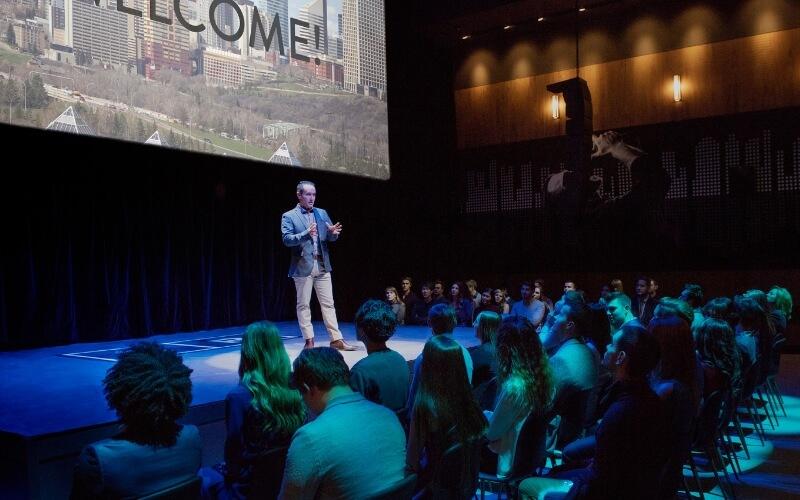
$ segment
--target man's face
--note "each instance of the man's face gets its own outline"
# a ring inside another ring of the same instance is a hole
[[[402,290],[405,294],[405,292],[409,292],[411,289],[411,282],[408,280],[402,280],[401,285]]]
[[[647,294],[649,289],[648,282],[645,280],[637,280],[635,284],[635,292],[637,296],[643,296]]]
[[[314,206],[316,195],[316,191],[314,186],[307,184],[303,184],[301,192],[297,193],[298,200],[301,206],[306,209],[310,209]]]
[[[540,339],[545,350],[549,350],[559,345],[567,336],[571,334],[574,324],[568,317],[570,310],[569,306],[560,302],[555,308],[553,312],[548,318],[540,333]]]
[[[431,289],[428,287],[423,286],[421,290],[422,297],[425,299],[429,299],[431,296]]]
[[[576,289],[575,283],[571,281],[568,281],[564,283],[564,292],[571,291],[575,291]]]
[[[491,303],[492,297],[490,293],[488,292],[483,292],[481,295],[481,303],[485,305]]]
[[[531,300],[532,296],[532,291],[530,286],[528,285],[522,285],[521,289],[520,290],[521,297],[523,301],[527,301]]]
[[[324,393],[316,387],[309,388],[305,385],[302,390],[300,390],[302,397],[306,405],[312,415],[319,415],[324,411],[325,407]]]
[[[443,294],[443,286],[441,283],[437,283],[435,284],[434,285],[433,292],[433,296],[437,297],[441,297]]]
[[[609,321],[611,325],[614,329],[619,329],[624,323],[627,316],[628,309],[622,306],[619,300],[615,300],[610,302],[607,306],[607,314]]]
[[[601,286],[600,297],[605,298],[608,296],[611,291],[610,286],[606,285]]]

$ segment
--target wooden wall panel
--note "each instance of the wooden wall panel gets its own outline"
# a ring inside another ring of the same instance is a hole
[[[604,130],[762,110],[775,109],[800,105],[800,29],[792,29],[593,65],[581,67],[580,76],[587,80],[592,94],[595,130]],[[555,121],[551,116],[548,84],[574,77],[575,70],[566,70],[454,91],[456,116],[457,144],[460,149],[516,142],[556,136],[564,134],[564,111],[562,102],[561,118]],[[678,73],[682,79],[682,101],[676,104],[672,98],[672,75]]]

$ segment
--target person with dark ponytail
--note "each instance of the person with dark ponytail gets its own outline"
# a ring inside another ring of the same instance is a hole
[[[697,352],[703,362],[704,378],[704,396],[708,396],[715,391],[729,388],[737,392],[741,385],[741,366],[740,354],[737,348],[733,331],[726,321],[714,318],[706,318],[695,332],[695,340]]]

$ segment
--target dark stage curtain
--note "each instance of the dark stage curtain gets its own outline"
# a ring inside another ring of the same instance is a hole
[[[207,168],[138,166],[135,171],[96,159],[85,165],[43,169],[23,175],[20,181],[5,182],[2,204],[4,239],[0,269],[0,342],[5,348],[146,336],[158,333],[201,330],[243,324],[260,319],[280,319],[286,306],[288,254],[281,244],[279,226],[280,214],[291,197],[282,192],[279,201],[265,182],[225,181]],[[152,159],[187,159],[170,154],[166,157],[153,155]]]

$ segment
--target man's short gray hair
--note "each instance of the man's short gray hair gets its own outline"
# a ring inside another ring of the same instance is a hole
[[[315,184],[312,182],[303,180],[298,183],[296,188],[296,192],[301,194],[304,190],[304,185],[309,185],[315,188]]]

